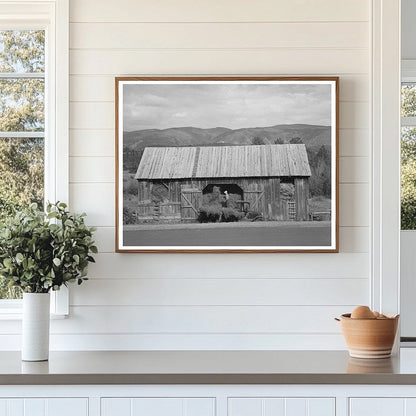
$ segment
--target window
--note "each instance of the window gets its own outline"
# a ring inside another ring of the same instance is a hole
[[[44,160],[45,120],[45,30],[0,30],[0,185],[0,221],[4,220],[16,210],[35,201],[41,207],[44,201]],[[21,298],[21,291],[13,287],[9,289],[0,278],[0,299],[12,299]]]
[[[416,331],[414,316],[416,311],[414,302],[415,286],[414,270],[416,265],[414,253],[416,246],[416,144],[416,60],[402,60],[401,110],[401,231],[401,241],[400,245],[401,267],[400,277],[401,293],[401,341],[406,342],[406,346],[414,346]]]
[[[401,230],[416,230],[416,184],[415,180],[416,174],[416,80],[408,77],[402,82],[401,93]]]
[[[46,201],[68,201],[68,14],[68,0],[48,0],[44,1],[32,0],[0,0],[0,220],[10,214],[12,208],[33,201],[41,205]],[[9,299],[21,297],[19,291],[11,291],[3,287],[0,280],[0,315],[9,312],[20,311],[22,301]],[[63,314],[68,312],[68,299],[66,290],[53,293],[53,312]]]

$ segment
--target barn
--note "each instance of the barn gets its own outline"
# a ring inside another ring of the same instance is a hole
[[[256,145],[173,147],[148,147],[144,149],[135,177],[138,182],[138,198],[137,217],[139,222],[170,222],[193,221],[197,219],[203,199],[203,195],[212,191],[215,186],[221,193],[238,195],[238,206],[240,210],[260,212],[265,220],[291,220],[304,221],[308,219],[309,178],[311,174],[305,144],[276,144],[274,145]],[[283,183],[292,184],[293,196],[289,200],[282,195]]]

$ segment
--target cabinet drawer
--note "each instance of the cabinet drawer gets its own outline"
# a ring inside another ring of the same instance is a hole
[[[228,416],[335,416],[335,398],[269,398],[228,398]]]
[[[0,398],[0,416],[83,416],[88,416],[88,398],[12,398]]]
[[[403,416],[416,415],[416,398],[350,398],[349,415],[352,416]]]
[[[215,398],[101,398],[101,416],[215,416]]]

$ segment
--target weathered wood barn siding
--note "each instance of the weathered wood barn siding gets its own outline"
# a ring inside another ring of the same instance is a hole
[[[142,221],[150,221],[154,218],[166,220],[193,220],[197,218],[204,189],[209,185],[223,185],[232,184],[241,187],[244,201],[248,202],[250,210],[261,212],[266,220],[288,220],[288,210],[282,206],[280,191],[281,181],[295,183],[295,192],[296,220],[308,220],[307,199],[309,195],[309,185],[310,169],[305,144],[228,146],[145,148],[135,177],[138,181],[138,218]],[[162,186],[166,188],[166,200],[157,204],[151,202],[153,186]]]

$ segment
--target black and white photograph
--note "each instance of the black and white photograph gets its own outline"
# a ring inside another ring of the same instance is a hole
[[[169,251],[252,252],[303,251],[336,252],[338,248],[337,216],[338,182],[338,78],[217,77],[203,78],[116,78],[117,191],[116,200],[117,252]]]

